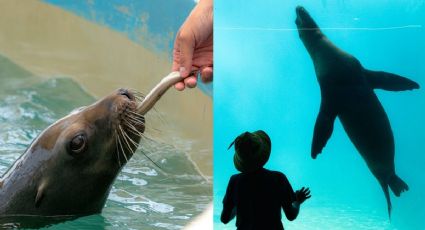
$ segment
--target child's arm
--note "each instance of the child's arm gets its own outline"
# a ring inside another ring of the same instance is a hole
[[[292,187],[286,177],[282,174],[283,175],[282,186],[284,188],[282,196],[283,196],[282,203],[282,207],[286,216],[288,220],[292,221],[296,219],[299,213],[300,207],[303,202],[307,199],[311,197],[309,188],[305,188],[303,187],[302,189],[298,190],[294,193]]]
[[[301,189],[296,191],[295,194],[295,196],[296,200],[292,202],[291,207],[292,205],[291,213],[289,217],[288,217],[287,213],[286,215],[289,221],[295,220],[299,213],[300,206],[305,200],[310,198],[311,197],[309,188],[306,188],[302,187]]]
[[[222,223],[226,224],[230,222],[236,215],[236,207],[230,208],[226,208],[226,206],[225,205],[221,215],[221,219]]]
[[[298,215],[300,207],[300,203],[296,200],[296,195],[293,190],[288,180],[284,176],[284,182],[283,187],[286,188],[283,193],[282,207],[284,211],[286,218],[291,221],[295,220]]]
[[[223,210],[221,214],[221,223],[222,221],[225,225],[226,224],[232,220],[236,215],[236,207],[233,201],[233,185],[232,180],[233,182],[233,177],[231,177],[227,188],[226,193],[223,200]]]
[[[300,205],[301,204],[297,201],[293,201],[289,208],[285,209],[284,210],[286,216],[288,220],[292,221],[295,220],[299,213]]]

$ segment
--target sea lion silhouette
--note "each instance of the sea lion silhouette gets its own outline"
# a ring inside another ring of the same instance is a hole
[[[332,133],[334,121],[338,117],[350,139],[366,162],[368,167],[379,182],[385,194],[387,202],[389,216],[391,216],[391,203],[388,186],[398,198],[403,191],[408,191],[408,185],[395,174],[394,160],[395,150],[393,133],[387,116],[373,89],[379,89],[395,91],[418,89],[419,85],[413,81],[395,74],[379,71],[372,71],[364,68],[356,58],[335,46],[322,32],[305,8],[298,6],[296,10],[297,17],[295,22],[298,29],[299,35],[313,62],[317,78],[321,91],[321,104],[319,113],[315,124],[311,152],[312,158],[316,158],[326,144]]]

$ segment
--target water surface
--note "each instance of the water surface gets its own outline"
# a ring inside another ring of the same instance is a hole
[[[193,163],[189,160],[185,151],[162,141],[155,138],[142,140],[139,149],[120,174],[114,183],[102,214],[85,217],[51,226],[52,229],[80,229],[95,228],[118,229],[180,229],[205,208],[211,199],[211,184],[197,169]],[[22,68],[4,57],[0,56],[0,175],[4,174],[13,163],[26,149],[42,130],[74,109],[94,102],[95,98],[88,93],[76,82],[70,78],[62,76],[58,76],[47,79],[41,78]],[[176,138],[175,141],[176,145],[187,145],[187,140]],[[147,123],[146,135],[156,131]],[[143,153],[147,155],[163,169],[158,168],[143,155]]]

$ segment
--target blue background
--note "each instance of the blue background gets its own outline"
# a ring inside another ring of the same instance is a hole
[[[222,201],[230,175],[237,173],[233,165],[233,150],[227,150],[228,145],[239,134],[245,131],[266,130],[272,139],[272,155],[265,168],[282,171],[286,174],[295,189],[305,186],[311,187],[312,198],[303,205],[298,219],[293,222],[283,220],[287,229],[425,229],[425,176],[423,171],[425,164],[425,69],[425,1],[342,1],[235,1],[215,0],[214,60],[215,64],[214,101],[214,217],[215,229],[234,229],[234,222],[227,225],[220,223],[219,216],[222,209]],[[384,30],[325,30],[324,32],[333,43],[358,58],[365,68],[396,73],[416,81],[422,86],[420,90],[401,92],[375,90],[386,111],[391,123],[396,143],[396,157],[395,161],[397,174],[408,183],[410,190],[397,199],[391,194],[393,206],[392,221],[388,220],[385,198],[381,188],[348,138],[337,119],[332,137],[319,158],[313,161],[309,155],[314,124],[320,106],[320,94],[311,59],[298,36],[295,24],[295,9],[296,5],[303,5],[322,28],[369,28],[414,25],[423,25],[415,28]]]

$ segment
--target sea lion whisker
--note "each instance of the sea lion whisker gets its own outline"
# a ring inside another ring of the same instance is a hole
[[[149,131],[150,130],[154,131],[158,133],[162,133],[164,132],[158,129],[153,127],[149,127]]]
[[[133,144],[134,148],[135,146],[137,150],[138,146],[140,145],[134,141],[129,135],[124,132],[125,137],[126,135],[126,140],[127,138],[130,142],[129,143]]]
[[[118,161],[119,167],[121,167],[121,163],[119,154],[118,143],[117,138],[119,138],[118,135],[117,131],[115,129],[115,139],[116,149],[116,153]]]
[[[155,143],[166,143],[162,140],[158,141],[155,139],[146,135],[144,135],[144,140],[145,140]],[[147,142],[146,143],[147,145]]]
[[[139,137],[143,137],[139,135],[141,135],[141,134],[134,131],[132,128],[128,127],[129,128],[128,131],[135,135]]]
[[[146,153],[142,152],[143,155],[156,166],[161,169],[162,169],[159,165],[150,158]],[[134,143],[134,139],[133,141],[125,132],[124,135],[126,135],[128,137],[130,141],[136,148],[137,150],[138,145],[135,141]]]
[[[144,117],[142,115],[136,112],[129,110],[125,111],[127,112],[134,115],[138,117]]]
[[[135,126],[140,125],[144,125],[143,123],[139,123],[135,121],[129,119],[127,120],[122,120],[122,123],[120,124],[127,126],[125,127],[129,127],[129,125]]]
[[[133,151],[133,155],[137,149],[139,145],[138,143],[137,143],[129,136],[124,132],[124,135],[127,137],[131,144],[133,144],[134,147],[135,145],[135,150]],[[141,153],[156,166],[161,169],[162,169],[158,164],[151,159],[148,155],[143,152]]]
[[[139,92],[134,92],[134,96],[135,94],[136,96],[144,99],[145,97],[145,95]]]
[[[160,166],[149,157],[146,153],[142,152],[143,155],[157,167],[162,170],[163,170]]]
[[[129,129],[133,129],[135,128],[134,125],[137,125],[129,121],[125,121],[123,120],[121,124],[123,125],[123,128],[124,126],[126,130]],[[138,136],[140,136],[139,134]]]
[[[127,116],[125,117],[130,119],[124,119],[125,122],[132,123],[134,126],[134,123],[137,124],[145,125],[145,122],[143,121],[141,121],[136,118],[129,116]],[[162,131],[153,127],[145,126],[145,130],[146,129],[160,133],[162,133]]]
[[[118,132],[117,135],[118,133],[117,138],[119,150],[118,153],[121,154],[125,153],[124,152],[124,150],[122,146],[120,134]]]
[[[145,139],[147,139],[151,141],[156,141],[147,135],[148,134],[142,133],[136,129],[133,125],[134,124],[129,123],[128,121],[124,121],[124,122],[127,126],[129,128],[128,131],[130,131],[134,134],[144,138]]]
[[[135,112],[128,110],[125,115],[127,115],[124,117],[130,117],[135,118],[135,119],[144,121],[144,117],[141,115]]]
[[[126,161],[127,164],[128,160],[125,153],[122,143],[120,139],[120,135],[119,134],[118,139],[119,145],[121,150],[123,151],[121,152],[124,157]]]
[[[133,95],[135,100],[138,102],[142,102],[144,99],[136,95]]]
[[[124,140],[126,143],[131,152],[132,155],[134,155],[134,154],[137,150],[139,146],[139,143],[135,142],[125,131],[123,131],[122,127],[120,127],[121,131],[122,132],[124,136]],[[133,144],[134,148],[135,147],[134,149],[132,148],[131,147],[129,143]]]
[[[135,130],[131,128],[129,128],[128,131],[132,132],[132,133],[141,137],[145,140],[151,141],[149,142],[145,142],[146,145],[148,145],[148,147],[153,147],[156,145],[152,145],[151,142],[157,143],[157,141],[153,139],[153,138],[149,136],[144,133],[141,133],[137,130]]]
[[[138,91],[134,91],[133,93],[137,95],[142,97],[146,97],[146,95]]]
[[[136,118],[144,120],[143,119],[145,118],[143,116],[132,111],[126,111],[129,112],[124,115],[129,116],[131,116]]]
[[[141,102],[145,100],[145,97],[142,95],[137,94],[133,94],[134,98],[135,99],[139,102]]]
[[[119,145],[122,151],[121,152],[121,153],[124,157],[125,161],[126,164],[128,161],[128,159],[125,153],[123,145],[119,137],[118,140],[120,144]]]
[[[145,126],[145,122],[144,122],[140,120],[136,120],[135,118],[127,117],[124,119],[123,120],[123,121],[131,123],[135,125],[141,125]]]
[[[128,128],[129,128],[128,131],[134,134],[135,135],[136,135],[143,138],[143,139],[147,139],[151,141],[151,142],[155,142],[154,140],[145,134],[140,132],[132,125],[127,123],[129,125]],[[151,147],[152,147],[152,144],[150,143],[145,143]]]
[[[145,139],[150,140],[152,142],[158,143],[157,142],[153,137],[152,137],[144,133],[142,133],[142,137]]]
[[[135,135],[142,135],[140,136],[144,139],[142,140],[147,140],[151,141],[149,142],[144,143],[149,146],[147,147],[153,147],[155,146],[150,143],[151,142],[155,142],[154,140],[144,134],[142,134],[139,132],[136,131],[138,130],[135,131],[131,129],[128,129],[128,131]],[[141,147],[143,147],[142,145]]]
[[[135,135],[140,137],[144,139],[149,139],[152,141],[154,140],[150,139],[150,137],[143,133],[140,133],[139,131],[129,127],[128,131]]]
[[[139,92],[132,92],[133,94],[139,97],[143,97],[144,99],[145,95]]]
[[[134,89],[129,89],[129,90],[132,94],[137,95],[143,97],[145,97],[145,95],[139,91],[138,91]]]
[[[145,98],[142,96],[135,94],[134,93],[134,97],[140,101],[143,101]]]
[[[125,122],[124,120],[125,126],[126,124],[129,129],[129,131],[134,131],[137,133],[132,132],[135,134],[140,137],[143,137],[143,133],[140,132],[133,126],[134,125],[126,121]]]
[[[126,118],[131,119],[129,120],[136,122],[134,123],[145,125],[145,121],[144,123],[143,121],[136,118],[137,117],[130,116],[126,116],[125,119],[128,119]]]
[[[168,123],[164,117],[156,108],[157,107],[153,107],[152,110],[153,110],[156,115],[157,113],[157,115],[159,119],[162,123],[162,124],[167,125],[168,125]]]
[[[139,101],[140,102],[144,101],[145,99],[145,97],[141,95],[135,95],[135,96]]]
[[[132,114],[126,114],[125,118],[129,118],[139,123],[144,125],[145,123],[144,119],[143,117],[139,117]]]
[[[127,148],[128,148],[129,151],[132,151],[132,149],[130,145],[127,140],[126,136],[125,136],[126,134],[123,130],[120,124],[118,127],[122,134],[123,134],[123,138]]]
[[[144,133],[142,133],[135,128],[133,124],[127,121],[124,121],[124,124],[129,128],[128,130],[132,132],[134,134],[140,136],[138,137],[149,138],[149,136],[148,136]],[[155,130],[152,128],[147,128],[150,129]]]

